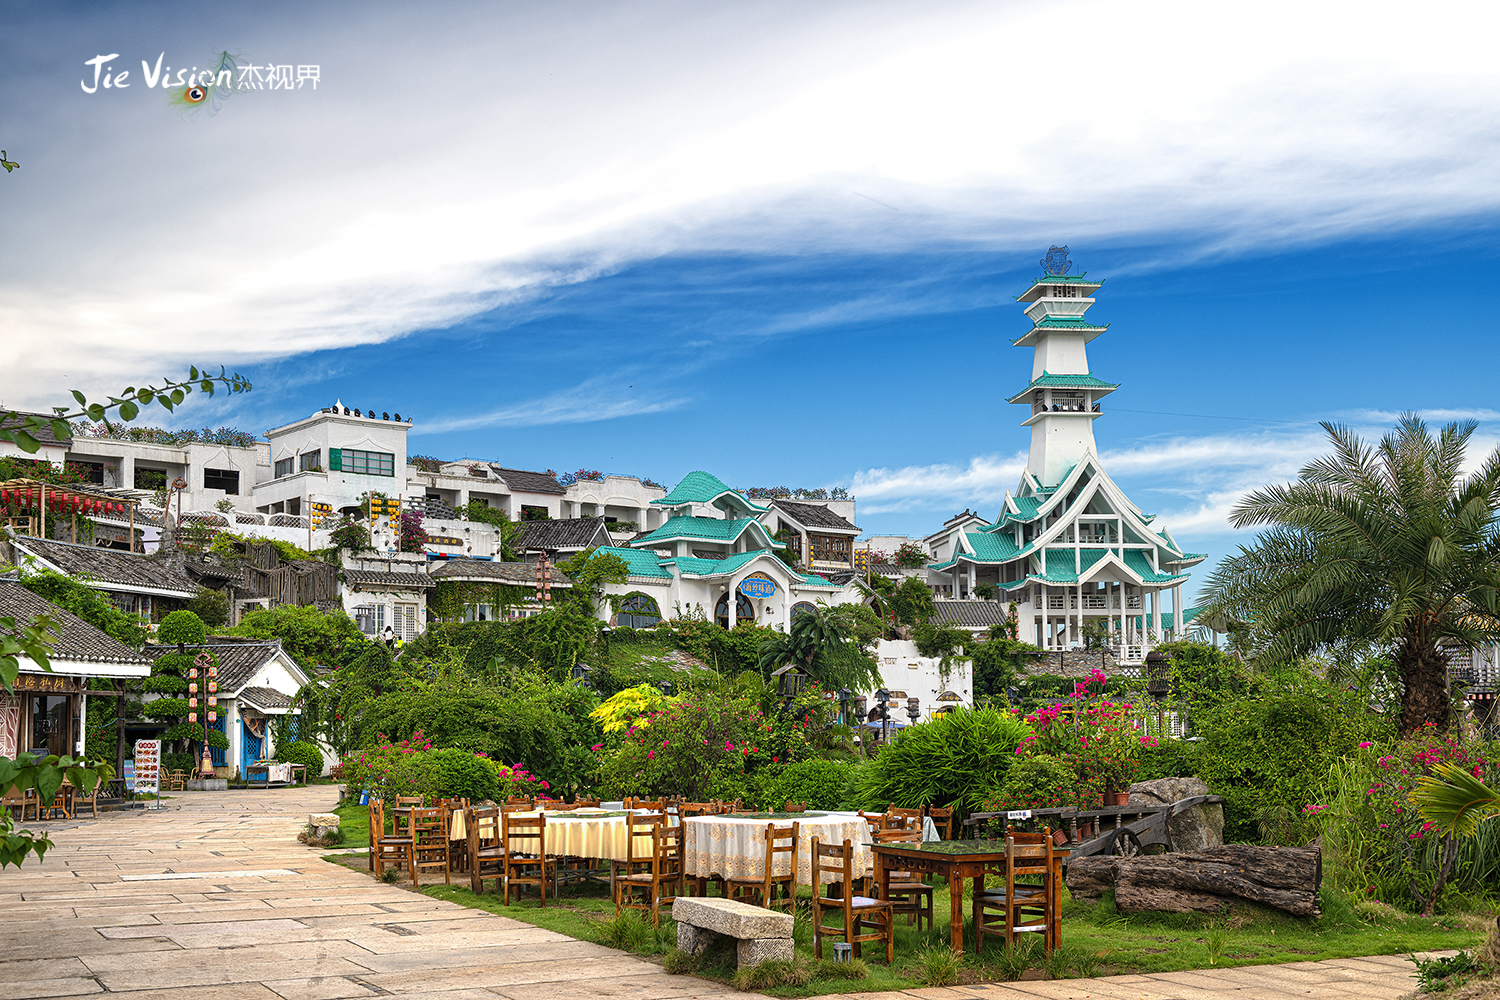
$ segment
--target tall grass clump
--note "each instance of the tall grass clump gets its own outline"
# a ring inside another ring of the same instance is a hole
[[[1031,732],[1029,725],[1011,714],[990,709],[957,709],[927,722],[905,728],[881,749],[877,757],[859,771],[858,789],[861,802],[869,807],[884,807],[888,802],[907,809],[928,805],[955,807],[966,812],[977,810],[1003,782],[1019,745]]]

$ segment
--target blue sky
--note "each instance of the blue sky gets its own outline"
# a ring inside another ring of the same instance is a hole
[[[1091,315],[1112,328],[1089,348],[1095,374],[1120,383],[1095,431],[1107,468],[1191,548],[1221,556],[1237,543],[1224,514],[1247,489],[1287,477],[1322,449],[1317,420],[1343,420],[1377,435],[1401,409],[1481,419],[1478,444],[1493,448],[1499,423],[1488,294],[1495,283],[1499,75],[1484,45],[1498,15],[1479,4],[1430,25],[1377,6],[1259,5],[1253,13],[1187,4],[842,4],[266,5],[181,16],[168,5],[0,5],[0,143],[23,168],[0,179],[0,337],[12,353],[0,383],[6,405],[45,406],[70,387],[101,391],[196,363],[228,363],[257,383],[245,400],[193,403],[183,420],[263,430],[333,401],[417,415],[413,451],[562,470],[590,467],[672,481],[701,466],[738,485],[847,486],[860,498],[860,525],[873,532],[922,535],[966,505],[989,515],[1016,479],[1028,434],[1005,399],[1026,383],[1030,352],[1009,346],[1028,326],[1015,302],[1050,243],[1068,243],[1077,267],[1108,280]],[[318,89],[232,93],[215,115],[177,110],[144,84],[142,63],[202,65],[226,48],[246,62],[319,66]],[[112,52],[131,86],[86,93],[90,58]],[[1064,66],[1046,43],[1060,24],[1083,24]]]

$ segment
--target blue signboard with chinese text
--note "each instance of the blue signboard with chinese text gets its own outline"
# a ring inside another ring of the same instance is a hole
[[[774,581],[764,575],[754,575],[744,579],[738,587],[739,591],[748,597],[761,599],[773,597],[776,592],[776,585]]]

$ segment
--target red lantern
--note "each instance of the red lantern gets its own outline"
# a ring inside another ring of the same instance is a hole
[[[208,721],[211,723],[217,721],[217,713],[214,711],[210,711],[207,713]]]
[[[188,700],[190,708],[197,708],[198,699],[195,697],[190,697]]]

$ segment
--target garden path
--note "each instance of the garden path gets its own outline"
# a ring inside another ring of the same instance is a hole
[[[179,793],[159,811],[108,813],[95,820],[47,824],[57,845],[44,862],[0,873],[0,1000],[120,994],[123,1000],[332,1000],[390,996],[431,1000],[549,1000],[560,997],[653,999],[748,996],[703,979],[667,975],[653,963],[514,920],[414,894],[322,860],[293,838],[309,814],[333,807],[332,786],[248,792]],[[1410,965],[1403,957],[1376,957],[1248,968],[854,994],[867,1000],[1003,998],[1007,1000],[1207,1000],[1394,1000],[1415,988]]]

